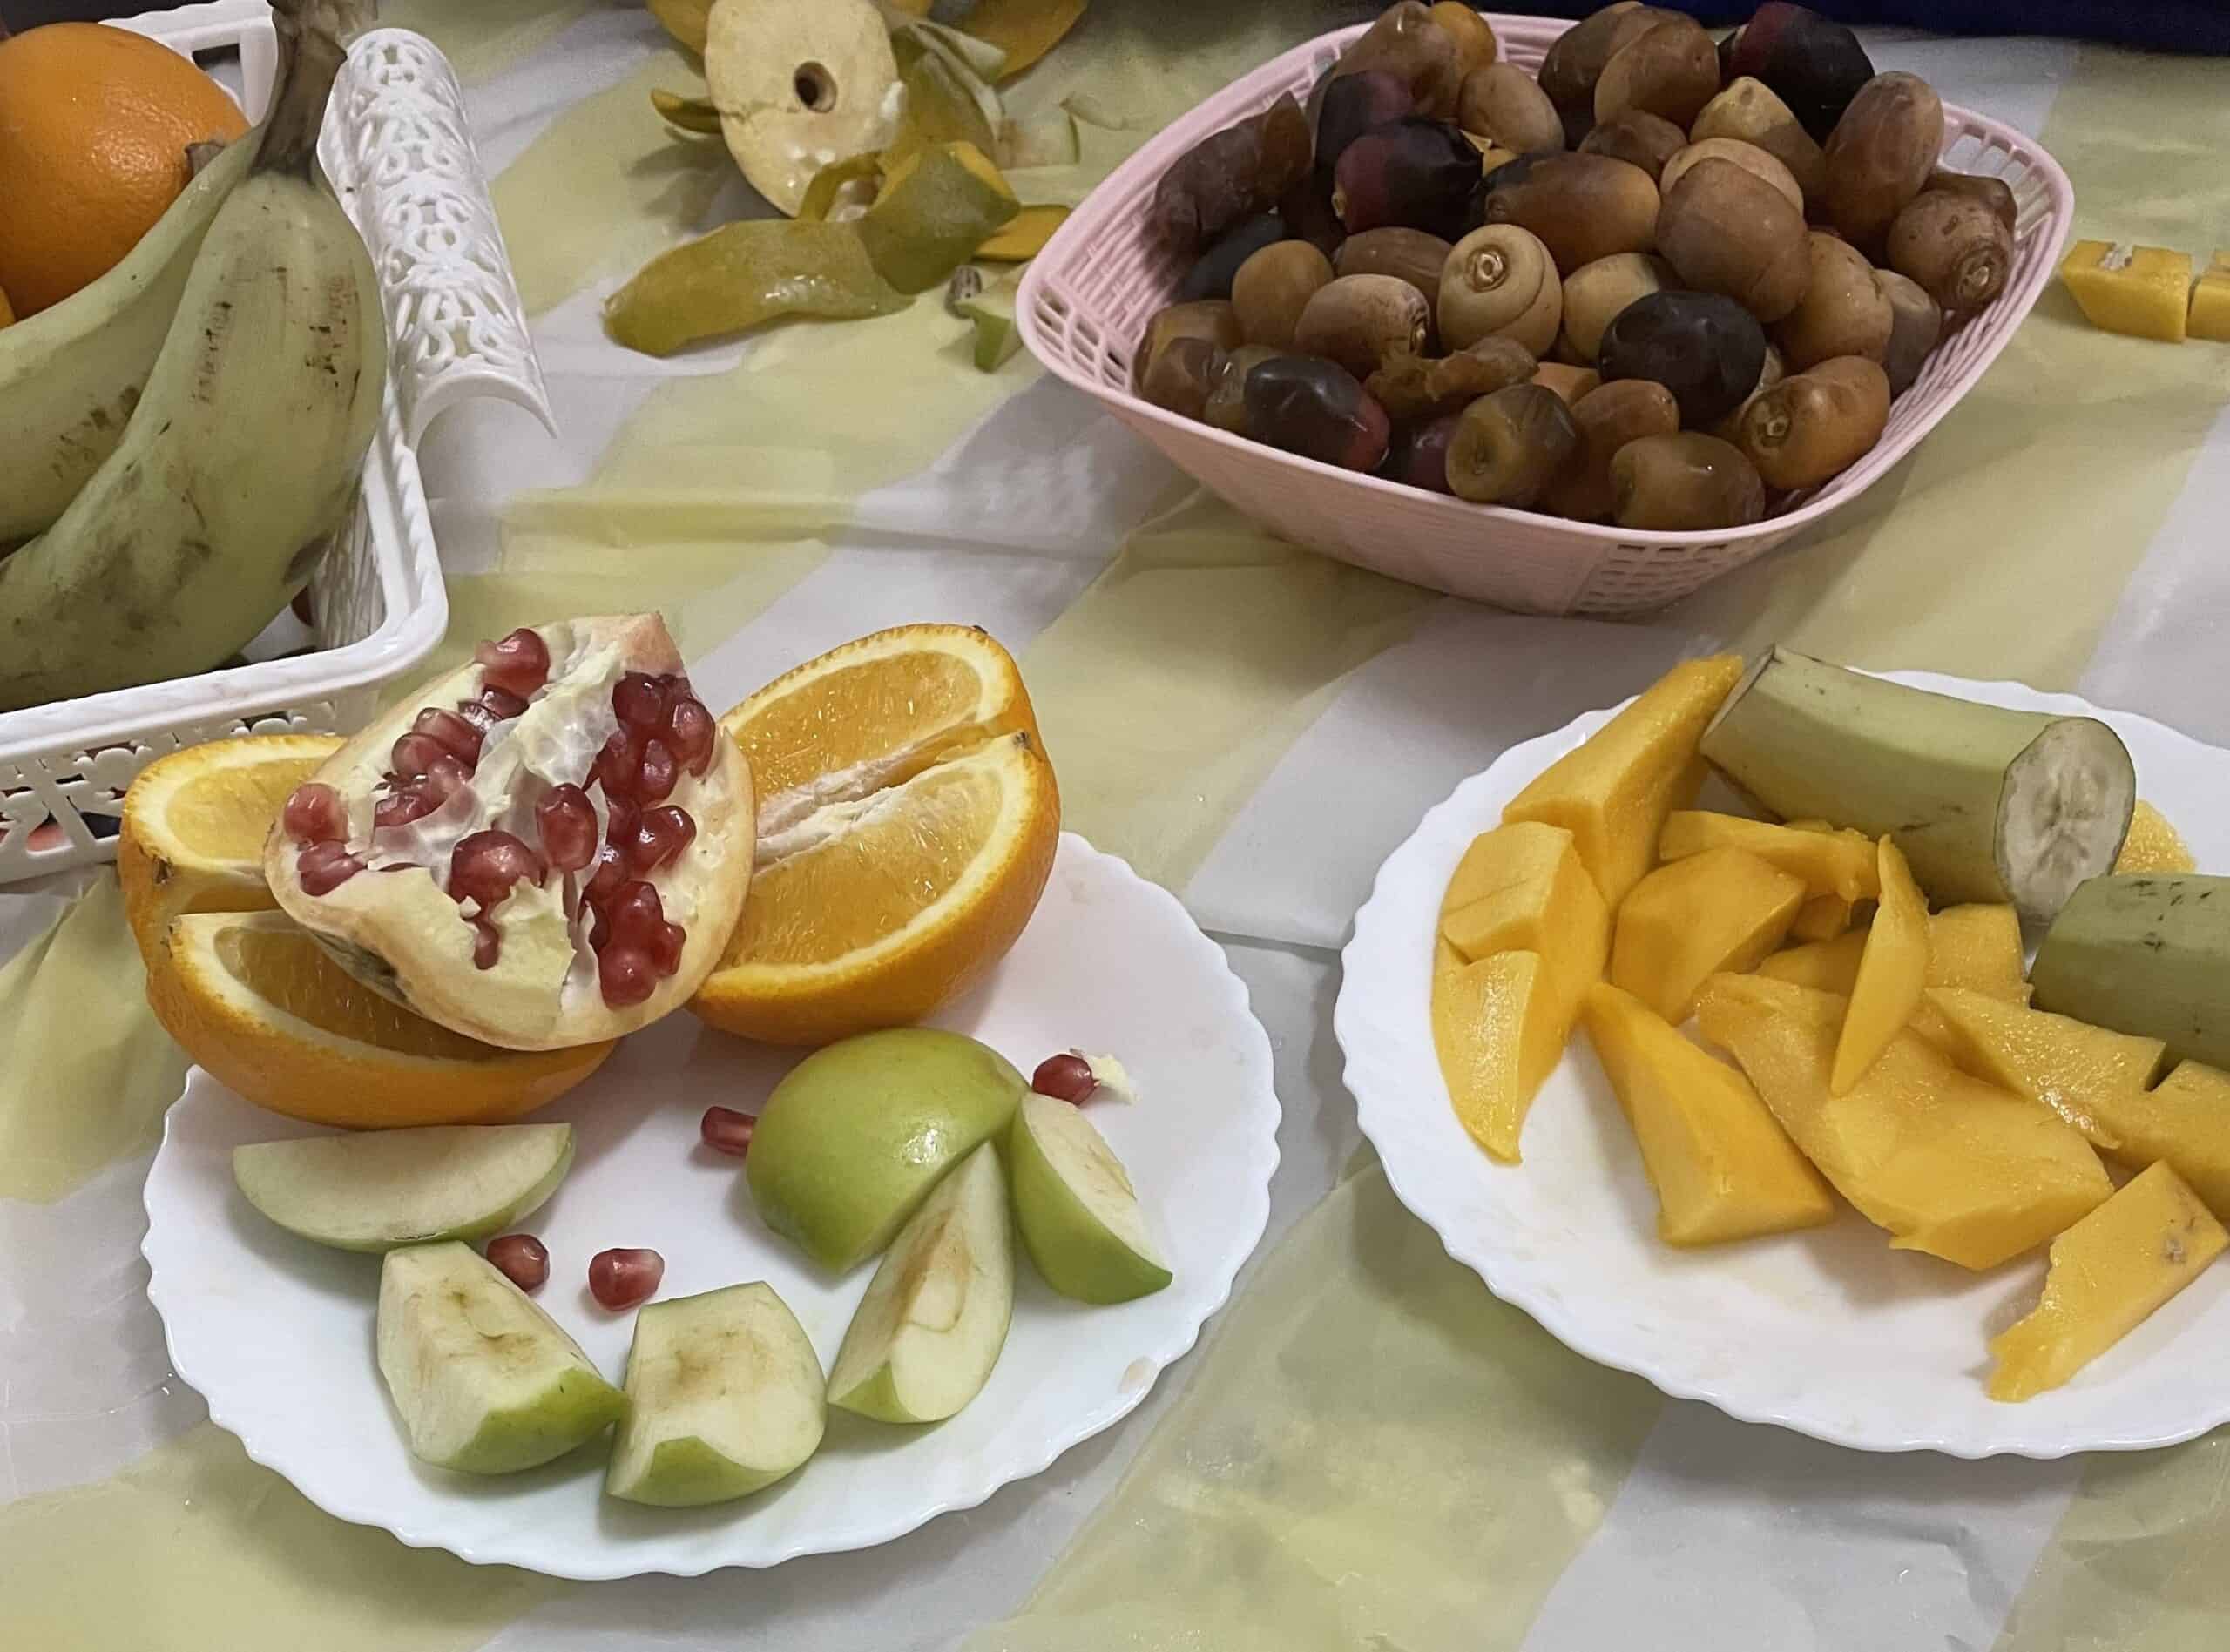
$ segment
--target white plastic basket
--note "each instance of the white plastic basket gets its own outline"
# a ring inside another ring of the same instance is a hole
[[[394,346],[383,418],[366,463],[358,511],[312,578],[316,650],[184,678],[0,714],[0,886],[112,857],[124,791],[148,762],[188,745],[250,732],[351,732],[375,713],[392,684],[438,644],[449,623],[446,595],[411,435],[458,394],[495,392],[549,419],[546,398],[481,171],[464,129],[461,92],[440,54],[417,37],[388,30],[358,41],[328,113],[321,158],[373,252]],[[247,116],[263,116],[277,60],[274,36],[265,0],[222,0],[123,23],[187,56],[236,50]]]
[[[1187,264],[1152,241],[1145,219],[1155,185],[1173,160],[1200,140],[1291,93],[1301,98],[1364,24],[1310,40],[1234,82],[1155,136],[1095,190],[1031,264],[1018,296],[1023,340],[1048,369],[1092,396],[1197,480],[1287,540],[1408,582],[1519,610],[1548,614],[1619,615],[1655,610],[1745,564],[1859,495],[1901,460],[1979,378],[2007,342],[2049,279],[2072,220],[2072,187],[2050,156],[2011,127],[1947,104],[1944,164],[1958,171],[2004,177],[2018,202],[2016,266],[2004,293],[1946,335],[1913,387],[1896,400],[1882,441],[1860,462],[1819,489],[1779,500],[1774,514],[1754,525],[1720,532],[1644,533],[1462,501],[1271,448],[1152,406],[1132,391],[1132,352],[1152,313],[1170,300]],[[1490,14],[1504,60],[1533,71],[1567,21]]]

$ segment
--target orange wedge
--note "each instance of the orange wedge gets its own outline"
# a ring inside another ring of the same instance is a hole
[[[699,1017],[727,1031],[776,1043],[814,1044],[917,1020],[979,980],[1019,937],[1049,879],[1059,832],[1059,794],[1013,659],[980,630],[923,624],[884,631],[838,649],[772,683],[721,720],[749,759],[760,799],[757,860],[751,893],[724,961],[691,1004]]]
[[[289,792],[342,744],[335,735],[283,735],[238,738],[186,747],[157,760],[138,776],[126,793],[118,841],[118,866],[127,918],[144,957],[151,961],[171,919],[192,912],[270,910],[277,906],[266,885],[261,862],[265,839]]]
[[[327,958],[313,937],[278,912],[190,914],[169,923],[150,960],[148,996],[159,1021],[197,1062],[246,1099],[275,1112],[328,1125],[361,1129],[502,1122],[540,1108],[587,1078],[612,1051],[612,1042],[544,1052],[516,1052],[485,1045],[423,1020],[363,986]]]

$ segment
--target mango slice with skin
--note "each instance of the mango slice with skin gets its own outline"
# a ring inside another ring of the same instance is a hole
[[[1605,900],[1614,910],[1650,868],[1666,819],[1674,810],[1689,806],[1705,778],[1698,751],[1703,730],[1743,674],[1740,657],[1729,655],[1682,663],[1668,672],[1576,749],[1564,755],[1526,786],[1504,810],[1504,821],[1539,821],[1572,831],[1582,859]]]
[[[1744,1075],[1704,1051],[1631,995],[1604,982],[1589,990],[1583,1012],[1591,1039],[1632,1129],[1659,1204],[1658,1235],[1669,1244],[1701,1246],[1817,1225],[1832,1219],[1835,1205],[1826,1183],[1791,1143]]]
[[[1986,1390],[1995,1401],[2018,1402],[2063,1385],[2183,1289],[2230,1243],[2230,1237],[2188,1186],[2164,1162],[2148,1169],[2051,1242],[2049,1268],[2038,1305],[2029,1315],[1990,1340],[1989,1349],[1997,1362]]]
[[[1848,1001],[1760,975],[1720,974],[1707,982],[1698,1003],[1699,1027],[1706,1041],[1733,1055],[1789,1137],[1847,1201],[1891,1236],[1892,1247],[1921,1251],[1977,1271],[1994,1267],[2061,1232],[2111,1196],[2112,1183],[2082,1136],[2044,1108],[1961,1073],[1941,1052],[1909,1032],[1896,1035],[1848,1092],[1837,1096],[1828,1081]]]
[[[1431,1015],[1436,1050],[1453,1108],[1465,1129],[1490,1156],[1508,1164],[1519,1162],[1519,1136],[1536,1091],[1560,1058],[1577,1008],[1561,999],[1545,962],[1537,953],[1503,952],[1435,978]]]
[[[1880,904],[1862,954],[1859,971],[1851,992],[1848,1012],[1837,1042],[1830,1087],[1837,1096],[1847,1092],[1909,1022],[1921,1001],[1930,950],[1927,906],[1902,853],[1886,835],[1877,844]]]
[[[2094,240],[2078,241],[2063,258],[2058,273],[2093,328],[2123,334],[2180,343],[2186,337],[2193,261],[2190,254],[2169,249]]]
[[[1743,849],[1725,846],[1667,863],[1637,883],[1618,910],[1608,978],[1675,1026],[1688,1018],[1703,981],[1717,972],[1747,970],[1760,962],[1781,941],[1806,894],[1802,881]]]
[[[2104,1150],[2118,1150],[2122,1138],[2110,1122],[2124,1098],[2142,1096],[2163,1065],[2166,1048],[2161,1041],[2119,1034],[1965,989],[1930,988],[1927,999],[1941,1017],[1945,1036],[1937,1042],[1962,1069],[2051,1109]],[[2225,1118],[2225,1137],[2230,1137],[2230,1118]]]
[[[2187,332],[2190,338],[2215,341],[2230,341],[2230,251],[2217,249],[2193,287],[2187,317]],[[2179,867],[2144,867],[2139,870],[2195,870],[2189,865]]]

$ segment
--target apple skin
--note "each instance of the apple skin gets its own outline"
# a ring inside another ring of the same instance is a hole
[[[1126,1173],[1095,1129],[1073,1104],[1032,1094],[1018,1108],[1008,1137],[1007,1156],[1017,1224],[1025,1250],[1045,1283],[1064,1296],[1094,1305],[1112,1305],[1147,1295],[1168,1286],[1174,1276],[1167,1266],[1124,1237],[1079,1195],[1078,1183],[1096,1187],[1098,1198],[1126,1206],[1127,1223],[1143,1244],[1145,1229]]]
[[[995,1051],[963,1035],[912,1027],[865,1034],[831,1045],[806,1058],[779,1084],[758,1117],[745,1176],[761,1219],[826,1267],[843,1272],[883,1250],[947,1170],[1007,1128],[1027,1084],[1020,1073]]]

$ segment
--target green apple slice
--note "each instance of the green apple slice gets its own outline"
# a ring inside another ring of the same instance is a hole
[[[934,1422],[955,1414],[975,1397],[990,1376],[1007,1336],[1012,1304],[1013,1260],[1007,1201],[995,1143],[981,1144],[937,1186],[892,1242],[851,1321],[829,1378],[829,1403],[869,1417],[893,1422]]]
[[[605,1486],[610,1495],[659,1507],[689,1507],[728,1500],[762,1488],[792,1473],[814,1453],[822,1438],[825,1418],[824,1380],[816,1352],[791,1311],[769,1285],[757,1281],[646,1305],[639,1311],[625,1375],[628,1413],[616,1437]]]
[[[1044,1281],[1064,1296],[1094,1304],[1120,1303],[1157,1291],[1170,1284],[1173,1276],[1152,1241],[1127,1173],[1098,1130],[1076,1105],[1033,1092],[1023,1098],[1010,1130],[1009,1156],[1017,1221],[1024,1246]]]
[[[488,1237],[503,1231],[544,1204],[568,1171],[575,1153],[573,1128],[565,1123],[490,1126],[436,1126],[299,1138],[245,1145],[233,1150],[235,1183],[252,1204],[274,1224],[312,1242],[353,1251],[382,1251],[402,1245]]]
[[[459,1241],[389,1250],[383,1261],[376,1324],[376,1359],[415,1456],[434,1466],[474,1473],[497,1474],[528,1469],[568,1453],[622,1418],[626,1402],[623,1393],[603,1379],[572,1338],[481,1255]]]

